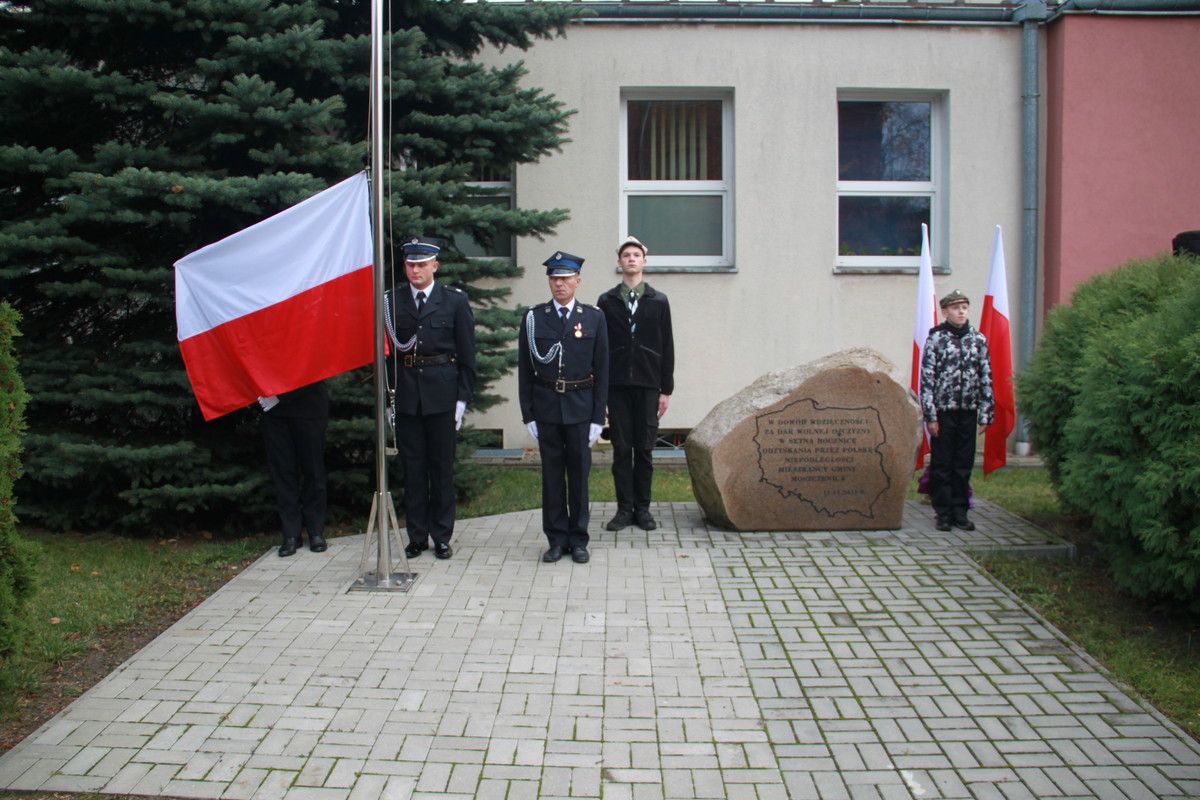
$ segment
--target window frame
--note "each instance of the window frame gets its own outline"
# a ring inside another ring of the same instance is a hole
[[[470,180],[463,183],[472,198],[507,198],[509,211],[516,207],[516,192],[515,167],[510,173],[510,179],[498,181]],[[510,254],[498,256],[494,255],[464,255],[468,260],[489,261],[503,261],[507,263],[515,263],[516,255],[516,237],[512,236],[510,240],[509,248]],[[484,190],[481,194],[474,190]],[[471,237],[473,242],[480,244]],[[456,242],[456,246],[462,247]],[[469,234],[458,234],[464,236]]]
[[[926,197],[930,199],[930,241],[935,273],[945,274],[950,271],[939,263],[948,246],[947,226],[948,216],[948,92],[943,90],[886,89],[838,89],[836,100],[839,107],[842,102],[926,102],[930,104],[930,175],[927,181],[835,181],[834,274],[915,274],[919,271],[920,255],[891,256],[881,255],[847,256],[840,253],[841,226],[840,203],[842,197]],[[835,155],[835,174],[838,173],[840,150]],[[840,149],[841,131],[836,130],[835,141]],[[835,125],[841,114],[835,113]]]
[[[508,164],[508,178],[498,179],[487,173],[504,174],[503,170],[485,167],[484,164],[474,163],[472,169],[472,174],[463,184],[469,198],[475,199],[498,198],[508,200],[509,210],[515,209],[517,205],[517,171],[516,164]],[[451,235],[456,248],[462,252],[464,258],[471,261],[502,261],[506,264],[516,264],[517,236],[509,236],[509,255],[468,255],[463,249],[460,237],[470,239],[475,247],[483,249],[473,235],[465,233]]]
[[[736,272],[734,257],[734,205],[733,92],[731,88],[627,87],[621,89],[619,123],[619,238],[629,234],[645,239],[650,250],[645,273],[678,272]],[[629,102],[643,100],[715,100],[721,102],[721,180],[659,180],[629,180]],[[721,253],[717,255],[663,255],[655,252],[652,232],[637,232],[629,230],[629,201],[631,197],[660,197],[665,196],[716,196],[722,198]]]

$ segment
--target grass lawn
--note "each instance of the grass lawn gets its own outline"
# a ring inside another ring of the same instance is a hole
[[[0,695],[0,747],[10,747],[277,542],[274,533],[232,541],[137,541],[102,535],[79,536],[26,531],[22,535],[42,547],[38,592],[29,604],[30,634],[27,648],[0,667],[0,678],[15,688]],[[1084,521],[1064,514],[1042,470],[1003,470],[986,479],[977,474],[973,482],[976,493],[1077,544],[1082,555],[1074,561],[990,557],[982,566],[1193,736],[1200,737],[1200,623],[1122,596],[1114,592]],[[460,519],[539,507],[540,477],[536,470],[497,467],[487,478],[487,489],[476,499],[459,507]],[[655,501],[686,502],[693,500],[689,478],[685,470],[658,469],[655,478]],[[597,467],[591,473],[591,498],[602,502],[615,500],[609,470]]]
[[[540,507],[540,473],[537,469],[517,468],[499,468],[486,480],[487,488],[476,500],[458,505],[458,518],[468,518],[491,515]],[[685,469],[659,468],[654,471],[653,498],[655,502],[690,502],[694,500],[689,476]],[[610,469],[604,467],[594,467],[589,474],[589,499],[594,502],[616,502],[615,491]]]
[[[276,537],[261,536],[232,541],[131,540],[107,535],[76,535],[24,530],[21,537],[36,544],[41,552],[37,567],[37,590],[27,605],[27,632],[24,647],[0,665],[0,711],[0,748],[9,747],[29,732],[26,726],[52,715],[214,591],[273,544]]]

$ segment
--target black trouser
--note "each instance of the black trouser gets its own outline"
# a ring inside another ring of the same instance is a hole
[[[404,470],[404,504],[408,537],[412,544],[426,544],[430,538],[436,543],[450,543],[455,520],[455,491],[453,470],[457,437],[453,410],[443,413],[419,415],[395,414],[396,441]]]
[[[269,472],[275,488],[284,539],[301,539],[302,529],[307,529],[309,536],[322,536],[326,520],[327,486],[324,458],[325,435],[327,420],[323,418],[304,418],[276,417],[267,412],[262,418],[261,423],[267,455]]]
[[[975,458],[978,414],[976,410],[938,410],[939,434],[935,437],[930,437],[931,457],[930,466],[930,491],[931,503],[938,516],[945,516],[954,519],[966,519],[969,506],[969,482]]]
[[[567,424],[545,423],[538,421],[538,438],[542,475],[542,510],[543,530],[551,546],[570,548],[587,545],[589,541],[588,477],[591,464],[591,451],[588,445],[589,423]]]
[[[658,422],[657,416],[659,393],[658,389],[630,386],[610,386],[608,398],[608,412],[613,458],[612,470],[618,508],[627,511],[648,510],[651,499],[653,451],[657,436]]]

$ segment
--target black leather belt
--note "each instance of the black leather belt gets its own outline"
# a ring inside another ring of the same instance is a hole
[[[589,388],[594,385],[594,377],[590,376],[581,380],[550,379],[539,375],[534,375],[536,381],[541,384],[552,388],[559,393],[565,393]]]
[[[452,362],[456,362],[456,354],[451,353],[432,356],[425,356],[405,355],[403,358],[403,366],[408,368],[428,366]]]

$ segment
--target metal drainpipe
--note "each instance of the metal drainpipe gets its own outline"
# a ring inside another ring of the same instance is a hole
[[[1038,115],[1040,71],[1038,28],[1047,18],[1046,0],[1027,0],[1014,12],[1014,20],[1022,24],[1023,72],[1022,117],[1023,121],[1022,146],[1023,169],[1022,174],[1023,202],[1022,257],[1020,306],[1018,370],[1027,367],[1033,351],[1037,303],[1039,186],[1038,181],[1039,153],[1039,119]],[[1015,449],[1016,455],[1028,455],[1030,448],[1029,423],[1022,414],[1017,419]]]

